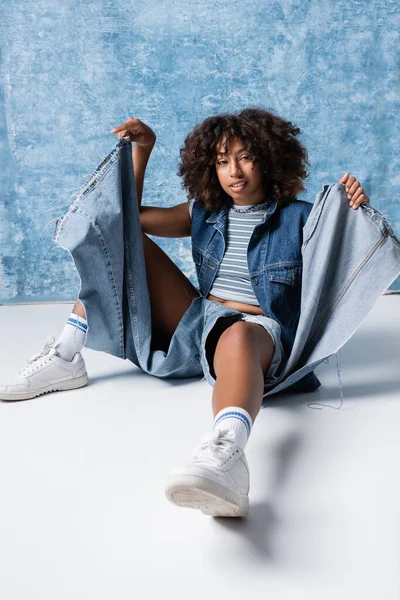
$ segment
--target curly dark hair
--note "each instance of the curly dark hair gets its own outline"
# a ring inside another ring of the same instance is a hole
[[[250,107],[234,114],[222,114],[208,117],[187,136],[184,142],[184,147],[180,149],[180,163],[178,173],[183,179],[181,184],[187,191],[188,201],[192,199],[201,203],[209,211],[219,210],[227,202],[232,202],[232,198],[225,192],[219,182],[215,166],[217,145],[224,138],[226,151],[230,140],[237,138],[244,142],[254,164],[260,163],[264,176],[264,191],[265,199],[277,200],[281,207],[295,200],[298,193],[305,189],[302,181],[309,175],[306,167],[309,166],[307,149],[294,137],[302,132],[299,128],[269,111],[259,108]]]

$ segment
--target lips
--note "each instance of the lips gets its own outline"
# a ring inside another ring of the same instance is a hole
[[[238,185],[231,184],[231,188],[234,193],[239,194],[243,191],[247,184],[247,182],[243,182],[242,184],[238,184]]]

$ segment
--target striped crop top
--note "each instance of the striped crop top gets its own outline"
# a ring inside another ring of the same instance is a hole
[[[247,258],[247,247],[254,228],[263,218],[264,214],[269,206],[270,201],[263,201],[256,204],[238,207],[232,206],[229,211],[227,221],[228,225],[227,242],[223,258],[209,293],[222,299],[234,301],[260,306],[252,288],[248,271]],[[194,199],[189,201],[189,211],[191,216]]]

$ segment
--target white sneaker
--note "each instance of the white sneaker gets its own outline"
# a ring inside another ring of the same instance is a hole
[[[0,385],[0,400],[23,400],[32,398],[48,392],[73,389],[85,386],[88,381],[88,377],[83,357],[78,351],[71,361],[67,361],[58,356],[56,349],[55,338],[49,337],[43,350],[29,359],[27,365],[19,372],[14,381],[9,382],[5,385]]]
[[[235,432],[231,430],[223,430],[215,429],[210,433],[205,435],[191,457],[183,467],[173,470],[167,480],[165,491],[168,500],[179,506],[201,509],[203,513],[214,516],[229,517],[247,516],[249,507],[249,468],[244,452],[235,442]]]

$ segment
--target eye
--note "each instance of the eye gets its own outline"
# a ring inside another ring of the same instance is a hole
[[[242,156],[240,160],[242,160],[244,158],[251,160],[250,156],[246,155]],[[218,164],[220,165],[225,163],[228,161],[224,160],[220,160],[222,161],[218,161],[217,165]]]

